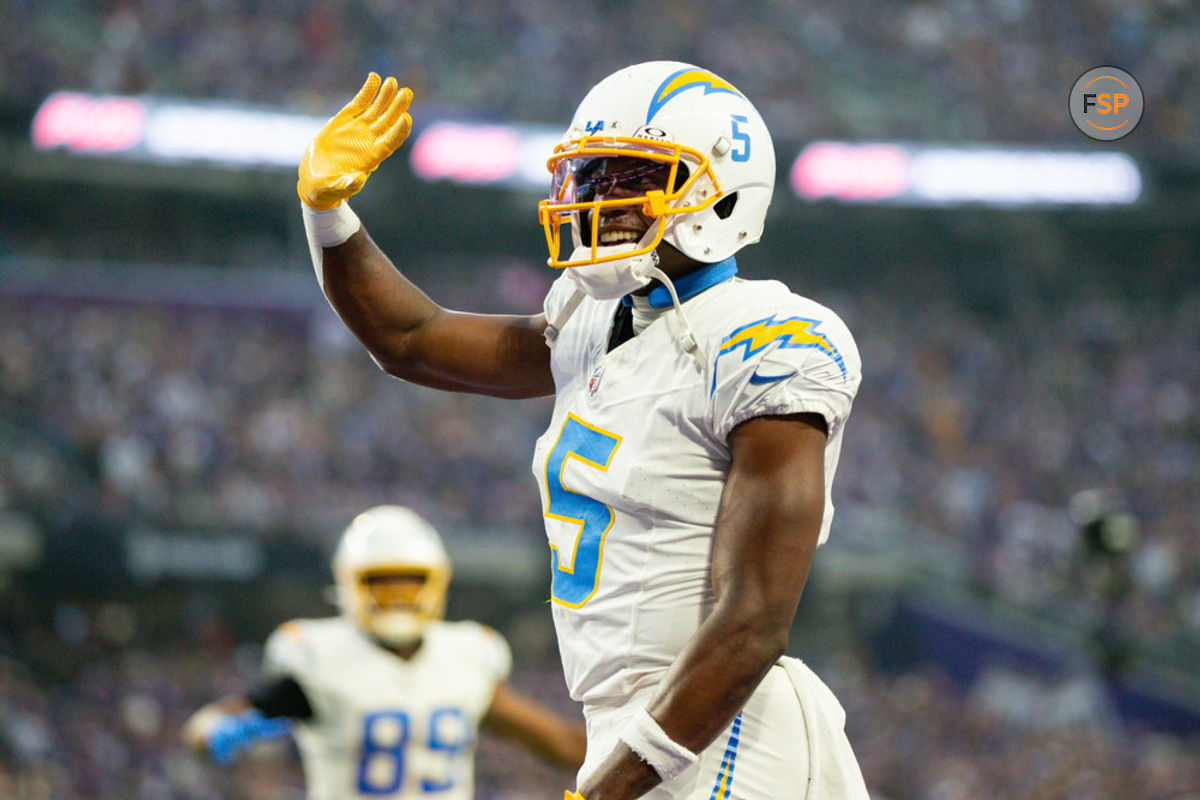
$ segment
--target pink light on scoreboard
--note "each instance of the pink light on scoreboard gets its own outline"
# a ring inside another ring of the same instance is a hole
[[[895,197],[903,193],[909,185],[910,156],[902,147],[888,144],[853,144],[837,142],[815,142],[804,149],[794,162],[790,175],[792,186],[798,195],[807,199],[830,198],[852,202],[865,202]]]
[[[40,149],[65,148],[75,152],[98,153],[112,153],[133,149],[141,142],[146,130],[147,108],[142,102],[134,98],[95,96],[71,92],[57,92],[48,98],[39,109],[33,121],[31,133],[33,144]]]
[[[513,127],[498,125],[471,125],[447,122],[432,124],[421,133],[413,148],[410,158],[412,168],[417,176],[426,180],[447,179],[461,183],[484,184],[510,180],[518,174],[520,164],[521,136]]]
[[[1142,194],[1143,180],[1137,162],[1127,154],[1114,151],[1076,151],[1004,146],[985,143],[955,145],[900,143],[859,143],[819,141],[808,144],[794,160],[789,175],[791,188],[799,198],[814,201],[826,199],[844,203],[944,207],[974,204],[1009,208],[1075,205],[1115,206],[1136,203]]]

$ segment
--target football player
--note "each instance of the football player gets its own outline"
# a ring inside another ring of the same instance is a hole
[[[474,795],[474,755],[477,729],[481,726],[517,741],[553,763],[576,770],[584,760],[585,729],[514,691],[506,682],[512,662],[508,646],[498,633],[478,623],[442,621],[451,566],[438,534],[428,522],[406,507],[380,506],[359,514],[343,534],[332,561],[341,616],[284,623],[270,636],[265,647],[265,681],[243,697],[226,698],[203,707],[185,725],[184,738],[191,747],[227,764],[256,741],[294,733],[302,759],[310,798],[328,800],[359,797],[471,799]]]
[[[382,368],[394,376],[426,386],[516,398],[553,394],[557,398],[547,432],[537,442],[534,461],[551,555],[553,613],[569,690],[584,706],[589,748],[572,797],[586,800],[772,798],[860,800],[868,795],[844,729],[844,710],[822,681],[801,661],[785,656],[789,631],[817,546],[828,537],[833,512],[830,489],[862,367],[853,337],[836,313],[777,282],[739,278],[735,254],[761,236],[776,172],[772,140],[760,115],[740,90],[711,72],[689,64],[661,61],[633,65],[609,76],[589,90],[548,162],[550,194],[537,208],[553,267],[561,270],[539,313],[523,316],[461,313],[438,306],[401,274],[368,234],[346,202],[409,134],[411,92],[372,73],[358,95],[317,133],[300,163],[298,191],[314,264],[326,298]]]

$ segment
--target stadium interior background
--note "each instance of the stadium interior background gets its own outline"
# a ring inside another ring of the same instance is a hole
[[[72,151],[71,142],[38,148],[30,134],[41,105],[56,91],[222,103],[328,117],[371,69],[408,76],[416,91],[414,136],[352,203],[378,243],[438,302],[467,310],[536,311],[551,277],[535,212],[539,189],[524,184],[422,179],[407,154],[434,121],[559,127],[589,84],[628,62],[668,55],[708,65],[754,98],[775,134],[780,176],[764,240],[738,258],[743,276],[776,279],[833,307],[852,327],[864,356],[864,381],[848,429],[834,494],[839,514],[803,599],[792,642],[839,694],[869,783],[880,800],[979,798],[1200,798],[1200,136],[1200,11],[1193,2],[1138,3],[933,0],[923,3],[665,3],[652,24],[635,3],[587,3],[571,11],[537,0],[433,4],[236,2],[14,2],[0,8],[0,798],[199,798],[303,796],[291,747],[271,746],[228,771],[202,764],[182,750],[178,726],[198,704],[253,682],[264,635],[287,617],[325,615],[330,545],[353,513],[377,502],[407,503],[437,523],[457,563],[448,616],[484,620],[507,634],[516,655],[514,683],[569,712],[548,615],[547,556],[529,458],[550,406],[439,394],[387,379],[337,323],[314,282],[294,191],[295,167]],[[849,202],[799,196],[791,182],[794,158],[818,140],[1128,154],[1141,179],[1132,202]],[[1067,92],[1079,73],[1108,62],[1134,73],[1147,96],[1145,118],[1128,138],[1106,144],[1083,137],[1067,116]],[[569,778],[485,741],[479,767],[479,798],[557,798]]]

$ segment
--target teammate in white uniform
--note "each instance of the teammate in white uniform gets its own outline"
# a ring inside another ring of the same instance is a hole
[[[201,708],[185,726],[186,741],[225,764],[257,740],[294,733],[301,754],[310,799],[343,800],[356,797],[473,799],[476,734],[481,724],[514,739],[562,767],[579,768],[585,747],[582,725],[568,721],[506,686],[512,657],[501,635],[480,623],[442,621],[450,565],[438,535],[428,523],[407,508],[385,505],[360,514],[343,535],[333,561],[342,617],[284,622],[266,642],[265,681],[244,697],[227,698]]]
[[[439,307],[402,276],[373,242],[345,201],[408,135],[410,91],[372,74],[357,97],[317,133],[301,164],[298,188],[316,271],[328,300],[385,371],[433,387],[510,397],[557,396],[551,424],[537,445],[534,463],[550,542],[554,615],[568,687],[584,705],[589,749],[573,797],[588,800],[770,798],[861,800],[868,795],[844,730],[844,711],[823,683],[799,661],[784,656],[791,624],[817,545],[827,538],[833,511],[830,492],[845,423],[860,380],[860,359],[849,331],[833,312],[773,281],[742,281],[733,254],[761,236],[776,168],[771,138],[759,114],[739,90],[709,71],[678,62],[649,62],[618,71],[591,89],[550,160],[551,192],[538,208],[554,267],[563,268],[540,314],[523,317],[458,313]],[[560,241],[563,225],[570,226],[571,244]]]

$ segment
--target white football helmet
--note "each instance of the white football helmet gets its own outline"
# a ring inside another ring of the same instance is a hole
[[[769,131],[755,107],[737,88],[711,72],[683,62],[656,61],[631,66],[614,73],[593,87],[581,102],[562,141],[546,164],[552,174],[550,197],[539,204],[539,218],[546,235],[551,267],[575,267],[650,254],[664,239],[691,259],[705,263],[719,262],[760,238],[775,182],[775,155]],[[645,215],[658,218],[638,241],[607,244],[597,241],[601,209],[638,206]],[[597,160],[623,158],[624,173],[642,194],[607,199],[597,185]],[[574,249],[569,257],[560,258],[562,225],[570,222]],[[646,165],[639,171],[628,169],[628,158],[642,159]]]
[[[358,515],[345,530],[335,551],[332,564],[337,588],[338,602],[342,612],[366,632],[390,644],[398,645],[418,640],[430,624],[444,616],[446,596],[451,572],[449,560],[438,533],[426,520],[405,506],[385,505],[372,508]]]

